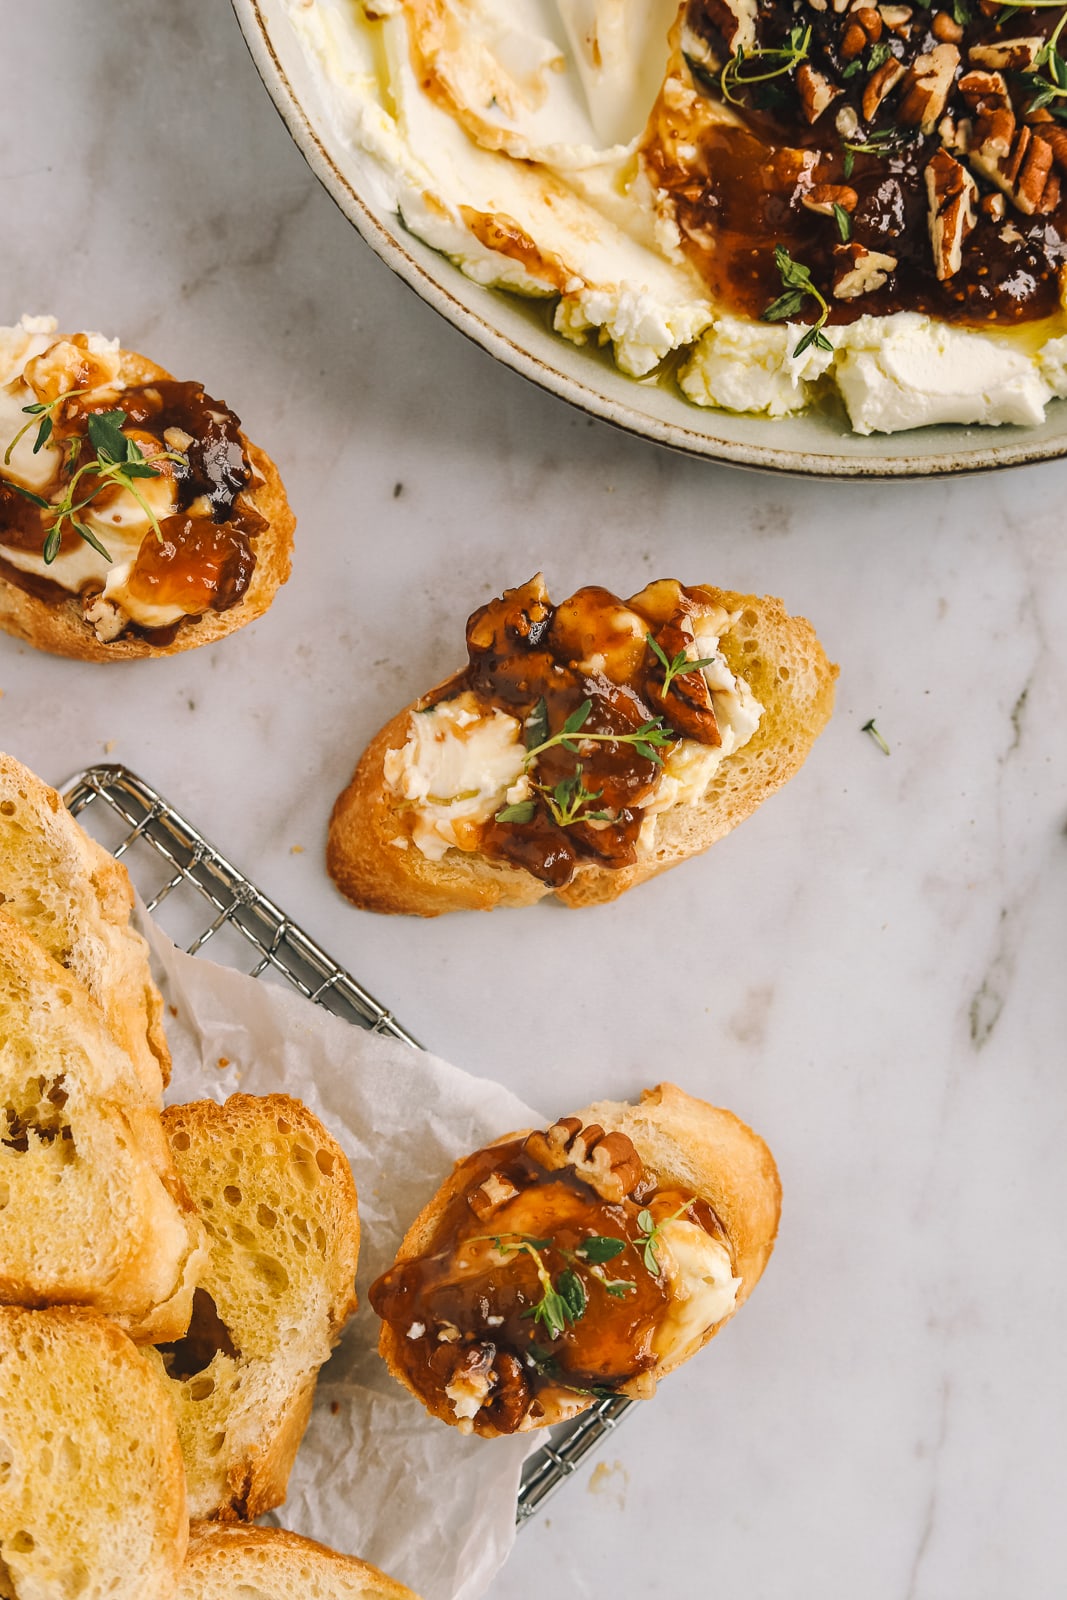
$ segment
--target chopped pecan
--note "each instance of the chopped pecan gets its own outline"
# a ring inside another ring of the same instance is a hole
[[[805,116],[809,124],[814,124],[827,108],[843,91],[805,61],[797,70],[796,80]]]
[[[894,58],[890,58],[871,74],[863,91],[862,100],[862,110],[865,121],[872,122],[881,103],[903,77],[907,69]]]
[[[877,8],[863,5],[853,8],[852,15],[862,28],[868,39],[872,43],[876,43],[881,39],[884,25],[882,17]]]
[[[890,31],[902,37],[907,37],[910,32],[910,25],[913,14],[912,7],[903,5],[880,5],[878,9],[885,25]]]
[[[493,1172],[482,1184],[468,1195],[467,1202],[470,1209],[479,1220],[485,1220],[498,1206],[517,1196],[518,1190],[508,1179],[498,1172]]]
[[[938,149],[924,170],[929,206],[928,223],[937,279],[945,283],[961,269],[963,243],[975,226],[976,214],[977,185],[964,167],[943,149]]]
[[[973,124],[969,118],[954,119],[947,114],[938,125],[937,131],[944,147],[952,153],[965,153],[969,149]]]
[[[853,299],[882,287],[887,280],[888,274],[898,266],[897,259],[887,254],[869,250],[854,241],[835,247],[835,255],[840,263],[835,272],[833,294],[837,299]]]
[[[1043,126],[1040,133],[1028,126],[1018,127],[1005,80],[1000,72],[978,70],[967,73],[960,81],[960,91],[975,113],[968,154],[969,162],[975,170],[1011,198],[1016,208],[1026,215],[1045,214],[1055,209],[1059,199],[1060,185],[1058,176],[1053,172],[1054,148]]]
[[[1055,164],[1063,173],[1067,174],[1067,128],[1054,124],[1042,126],[1041,137],[1051,148]]]
[[[711,21],[722,35],[731,51],[750,51],[756,47],[757,0],[709,0],[705,8]]]
[[[577,1118],[567,1118],[556,1123],[544,1133],[537,1131],[527,1136],[525,1152],[548,1172],[573,1167],[602,1198],[610,1202],[618,1202],[630,1194],[644,1176],[643,1164],[630,1138],[619,1131],[608,1133],[597,1124],[583,1128]]]
[[[858,195],[856,190],[846,185],[815,184],[801,196],[801,204],[810,211],[827,216],[833,216],[835,206],[840,206],[847,212],[852,213],[858,203]]]
[[[1032,66],[1045,42],[1040,36],[1028,36],[970,46],[968,53],[970,62],[982,67],[995,70],[1026,71]]]
[[[840,47],[840,53],[843,59],[849,61],[857,59],[867,47],[869,41],[865,32],[858,22],[852,22],[845,30]]]
[[[1002,220],[1006,212],[1006,203],[1004,195],[999,192],[984,195],[981,201],[981,211],[995,222]]]
[[[950,43],[940,43],[930,51],[916,58],[908,70],[905,78],[898,110],[898,119],[906,125],[918,127],[925,136],[932,133],[944,111],[960,56],[957,46]]]
[[[933,18],[931,24],[931,32],[938,41],[958,44],[963,40],[964,29],[948,12],[940,11]]]

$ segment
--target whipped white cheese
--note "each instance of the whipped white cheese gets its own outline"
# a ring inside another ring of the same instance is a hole
[[[699,1225],[677,1217],[662,1224],[659,1229],[659,1260],[670,1287],[670,1298],[665,1315],[654,1334],[653,1349],[660,1362],[685,1351],[734,1310],[742,1279],[734,1276],[732,1263],[725,1245],[705,1232]]]
[[[683,390],[696,404],[781,417],[804,409],[817,399],[820,380],[832,381],[841,393],[854,431],[866,435],[941,423],[1037,425],[1049,400],[1067,395],[1067,339],[1061,335],[1043,343],[942,324],[921,313],[903,312],[886,317],[861,316],[854,324],[824,330],[834,349],[825,352],[811,345],[798,359],[791,354],[805,330],[801,325],[756,323],[734,315],[721,315],[696,346],[678,377]]]
[[[48,580],[76,595],[86,595],[83,615],[102,642],[116,638],[130,620],[147,628],[162,628],[181,620],[185,613],[179,607],[148,604],[130,589],[130,578],[140,547],[153,526],[144,508],[130,491],[115,486],[100,494],[78,514],[111,556],[110,562],[85,541],[59,553],[51,564],[44,564],[43,553],[3,544],[0,532],[0,558],[18,571]],[[78,386],[73,375],[87,352],[58,335],[54,317],[23,317],[17,326],[0,328],[0,458],[29,419],[24,408],[37,402],[40,394],[24,377],[29,362],[36,384],[47,382],[49,395],[66,392]],[[37,430],[35,425],[19,440],[2,472],[13,482],[47,497],[59,467],[59,451],[49,441],[35,455],[33,448]],[[92,398],[106,398],[121,406],[120,342],[94,333],[84,335],[93,370]],[[139,481],[138,494],[160,521],[178,509],[173,480],[165,473]],[[50,498],[63,498],[58,490]]]
[[[640,162],[638,146],[670,60],[668,35],[680,14],[679,0],[435,0],[288,0],[291,22],[317,74],[337,135],[351,151],[372,193],[412,231],[479,283],[557,300],[553,326],[570,341],[608,343],[622,372],[642,378],[678,349],[688,353],[678,383],[694,404],[780,418],[817,404],[836,387],[857,433],[891,432],[938,423],[1034,425],[1052,397],[1067,396],[1067,323],[1005,335],[946,326],[917,313],[901,313],[826,330],[834,350],[791,355],[804,326],[764,323],[721,312],[681,250],[677,228]],[[434,92],[425,92],[413,62],[413,39],[433,68]],[[750,34],[754,7],[735,8]]]
[[[410,717],[404,745],[386,753],[383,766],[386,784],[411,812],[411,840],[426,858],[439,861],[449,848],[478,849],[480,828],[499,810],[530,798],[537,769],[526,773],[522,723],[500,710],[484,711],[473,693],[466,692]],[[643,820],[638,839],[638,851],[649,854],[655,847],[658,818],[674,807],[698,803],[721,762],[749,741],[758,727],[763,710],[744,679],[730,671],[719,642],[741,615],[720,609],[693,616],[694,638],[689,659],[709,661],[704,669],[721,738],[718,747],[683,738],[667,752],[655,791],[643,807]],[[649,623],[621,607],[614,618],[619,639],[644,640]],[[610,664],[601,655],[582,664],[593,673]],[[392,840],[400,849],[408,846],[406,834]]]
[[[412,840],[427,859],[439,860],[450,847],[475,848],[478,829],[506,802],[513,785],[516,799],[525,798],[528,786],[522,778],[525,749],[521,737],[521,725],[515,718],[496,710],[485,714],[472,694],[467,692],[425,711],[412,713],[405,745],[385,753],[384,774],[387,785],[412,807]]]

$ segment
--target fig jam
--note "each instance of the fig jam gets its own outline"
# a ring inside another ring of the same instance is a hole
[[[1013,39],[1047,40],[1061,15],[1058,9],[1003,8],[974,0],[952,7],[814,8],[797,0],[758,0],[754,42],[737,56],[735,7],[722,0],[690,0],[686,17],[686,53],[675,56],[674,73],[692,97],[662,94],[649,124],[643,155],[653,182],[680,231],[683,249],[720,305],[758,319],[784,291],[775,250],[780,247],[808,268],[835,324],[902,311],[924,312],[947,322],[1004,328],[1052,316],[1060,310],[1060,274],[1067,257],[1067,132],[1055,116],[1067,103],[1056,96],[1043,108],[1039,62],[1024,71],[986,67],[981,52],[1008,46]],[[956,270],[934,252],[928,170],[933,155],[943,148],[975,184],[973,228],[965,234]],[[896,262],[871,289],[843,297],[834,292],[857,246]],[[996,75],[997,137],[1006,147],[991,178],[975,73]],[[925,72],[936,51],[952,74],[943,100],[927,98],[915,71]],[[869,87],[878,72],[895,74],[895,81],[876,105]],[[810,296],[789,320],[811,322],[820,309]],[[804,203],[816,191],[833,191],[821,213]],[[812,119],[814,84],[830,100]]]
[[[500,709],[522,722],[535,788],[517,814],[498,815],[483,826],[478,847],[485,854],[526,870],[553,889],[566,886],[583,860],[618,869],[635,864],[644,808],[658,789],[664,758],[682,737],[716,747],[721,739],[707,683],[700,669],[674,674],[664,695],[665,670],[650,637],[670,662],[692,645],[692,633],[684,630],[689,609],[702,603],[698,594],[666,581],[649,587],[656,601],[642,611],[642,597],[626,603],[602,587],[587,587],[555,607],[539,577],[474,612],[467,625],[468,667],[436,693],[436,704],[469,690],[484,707]],[[577,728],[573,735],[554,743],[570,723]],[[654,744],[641,737],[641,729],[652,729]]]
[[[389,1270],[370,1287],[371,1306],[397,1332],[396,1357],[413,1388],[436,1413],[451,1421],[467,1420],[476,1432],[513,1432],[528,1415],[543,1416],[545,1404],[632,1390],[657,1364],[652,1342],[671,1297],[656,1255],[648,1253],[648,1217],[655,1225],[680,1214],[725,1242],[721,1223],[708,1202],[677,1189],[656,1190],[655,1179],[643,1178],[628,1196],[616,1202],[604,1201],[572,1165],[547,1172],[529,1153],[522,1138],[472,1154],[457,1170],[455,1196],[443,1211],[422,1254]],[[515,1191],[484,1216],[476,1215],[470,1200],[488,1179],[496,1194]],[[563,1317],[560,1328],[545,1311],[546,1287],[566,1294],[576,1315]]]

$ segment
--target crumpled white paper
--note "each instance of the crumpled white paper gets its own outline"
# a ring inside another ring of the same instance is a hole
[[[372,1562],[428,1600],[477,1600],[505,1560],[514,1541],[516,1497],[522,1461],[535,1445],[527,1437],[491,1440],[465,1436],[435,1420],[391,1378],[377,1353],[378,1320],[367,1302],[367,1286],[391,1264],[405,1230],[458,1158],[503,1135],[544,1121],[501,1085],[476,1078],[427,1053],[347,1024],[293,991],[180,952],[142,911],[139,924],[151,946],[154,972],[168,1006],[167,1032],[174,1063],[168,1102],[282,1091],[300,1098],[323,1122],[350,1158],[357,1185],[362,1233],[357,1288],[361,1304],[319,1380],[313,1414],[290,1480],[287,1503],[269,1520]]]

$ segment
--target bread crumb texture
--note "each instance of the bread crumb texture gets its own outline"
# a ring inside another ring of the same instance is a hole
[[[209,1239],[209,1259],[195,1296],[192,1322],[186,1337],[160,1350],[186,1461],[191,1516],[254,1517],[283,1501],[289,1472],[309,1415],[316,1377],[355,1305],[354,1283],[359,1243],[356,1188],[345,1152],[307,1108],[291,1097],[234,1095],[223,1105],[207,1101],[166,1108],[163,1121],[178,1171],[201,1215]]]
[[[64,1309],[41,1311],[0,1308],[0,1595],[9,1600],[167,1600],[174,1595],[186,1545],[187,1529],[182,1463],[173,1417],[156,1372],[118,1329],[91,1313]]]
[[[413,1592],[368,1564],[281,1529],[195,1523],[191,1530],[188,1556],[176,1600],[311,1600],[419,1600]]]

